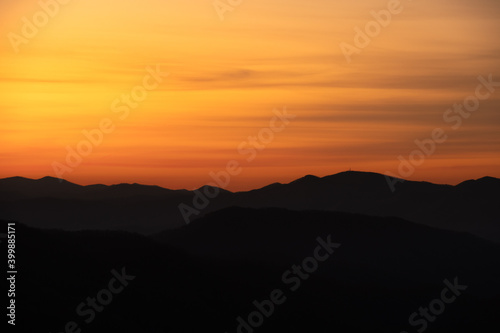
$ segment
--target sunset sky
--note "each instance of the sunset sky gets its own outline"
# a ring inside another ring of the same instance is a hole
[[[449,108],[475,93],[479,75],[500,82],[500,0],[406,0],[401,2],[402,10],[348,62],[341,50],[340,43],[355,45],[355,27],[361,28],[374,19],[369,12],[387,9],[389,1],[317,0],[246,0],[220,18],[211,0],[73,0],[63,6],[25,42],[13,47],[12,33],[23,37],[23,16],[30,21],[42,9],[36,0],[0,0],[0,170],[0,177],[22,176],[32,178],[55,176],[54,163],[66,164],[67,146],[75,148],[85,137],[81,131],[98,128],[102,119],[110,119],[115,127],[79,164],[61,177],[80,184],[144,183],[173,188],[196,188],[211,181],[209,173],[224,170],[229,160],[241,162],[242,172],[231,179],[228,190],[245,190],[276,182],[288,182],[308,174],[324,176],[349,169],[398,174],[399,155],[407,159],[416,146],[415,140],[431,139],[434,128],[442,128],[448,138],[406,179],[454,184],[467,179],[488,176],[500,177],[500,86],[456,129],[442,117]],[[169,75],[123,119],[111,109],[113,102],[143,82],[147,69],[158,66]],[[267,127],[276,110],[285,109],[296,117],[249,161],[238,150],[241,144]]]

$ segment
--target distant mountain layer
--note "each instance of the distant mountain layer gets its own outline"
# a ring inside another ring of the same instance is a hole
[[[500,213],[497,207],[500,200],[500,179],[487,177],[476,180],[469,180],[455,186],[410,181],[398,182],[392,192],[385,175],[350,171],[324,177],[307,176],[286,184],[275,183],[257,190],[235,193],[207,186],[195,191],[165,189],[160,187],[131,184],[82,186],[50,177],[34,180],[19,177],[0,179],[0,218],[19,220],[29,225],[45,228],[62,228],[68,230],[89,229],[114,229],[153,233],[166,229],[179,227],[209,212],[232,206],[257,208],[272,207],[300,210],[310,209],[356,213],[375,216],[392,216],[427,225],[451,230],[464,231],[492,240],[500,241]],[[184,214],[179,209],[180,204]]]
[[[461,290],[455,290],[456,297],[449,291],[444,295],[455,299],[436,320],[428,323],[428,332],[486,332],[497,323],[500,309],[500,245],[468,234],[436,229],[396,218],[372,217],[346,213],[318,211],[293,211],[282,209],[227,208],[210,214],[176,230],[169,230],[147,237],[118,231],[86,231],[72,232],[34,229],[17,224],[18,246],[15,257],[24,266],[18,281],[20,287],[17,294],[18,312],[31,320],[19,320],[19,332],[63,332],[67,321],[75,321],[84,332],[238,332],[237,317],[247,318],[256,308],[252,302],[268,300],[273,290],[281,290],[286,298],[255,332],[416,332],[423,324],[410,327],[408,320],[411,314],[441,298],[445,280],[460,286]],[[75,310],[79,304],[102,293],[114,276],[113,270],[126,273],[131,279],[123,290],[88,324]],[[330,243],[341,244],[328,256]],[[294,264],[304,268],[291,274]],[[318,238],[325,242],[324,246],[319,244]]]

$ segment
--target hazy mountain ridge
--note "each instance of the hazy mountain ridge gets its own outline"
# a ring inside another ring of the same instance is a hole
[[[275,207],[299,210],[319,210],[340,211],[377,216],[395,216],[415,222],[452,230],[466,231],[493,240],[500,241],[500,215],[496,207],[500,199],[500,179],[489,177],[465,181],[455,186],[434,184],[427,182],[405,181],[396,185],[396,191],[392,192],[384,175],[374,173],[349,171],[323,177],[306,176],[286,184],[274,183],[259,189],[234,193],[221,189],[218,196],[209,200],[207,207],[200,209],[193,204],[193,198],[199,193],[203,193],[203,187],[197,191],[171,190],[159,187],[135,184],[101,185],[82,186],[48,177],[37,180],[15,177],[0,180],[0,218],[18,220],[34,226],[64,228],[70,230],[92,228],[129,230],[145,233],[153,233],[168,228],[175,228],[187,224],[177,206],[185,204],[199,211],[198,215],[190,215],[190,221],[207,213],[231,206],[258,208]]]

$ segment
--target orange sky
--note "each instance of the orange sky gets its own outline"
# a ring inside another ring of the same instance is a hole
[[[0,177],[20,176],[39,178],[47,175],[56,176],[54,162],[65,164],[67,146],[75,148],[85,138],[81,131],[98,128],[102,119],[110,119],[115,126],[79,165],[61,176],[79,184],[133,182],[159,185],[171,188],[196,188],[211,181],[209,173],[224,170],[228,160],[240,162],[242,173],[232,178],[228,188],[234,190],[256,188],[276,181],[287,182],[307,174],[322,176],[350,169],[398,174],[399,156],[407,158],[416,147],[414,141],[430,138],[434,128],[442,128],[449,137],[406,178],[453,184],[463,180],[487,175],[500,177],[500,86],[455,130],[442,118],[448,108],[474,94],[480,75],[500,80],[500,3],[496,0],[424,0],[402,1],[403,9],[348,63],[339,46],[342,42],[354,45],[355,27],[363,28],[373,18],[369,12],[387,9],[388,1],[316,0],[247,0],[224,15],[222,22],[209,0],[142,0],[73,0],[63,6],[24,43],[12,47],[12,33],[22,36],[24,16],[31,20],[41,9],[37,0],[1,0],[0,6],[0,87]],[[147,67],[155,68],[158,63],[167,75],[124,120],[110,107],[115,100],[143,83]],[[274,111],[285,108],[296,117],[263,148],[252,161],[238,152],[239,145],[269,126]]]

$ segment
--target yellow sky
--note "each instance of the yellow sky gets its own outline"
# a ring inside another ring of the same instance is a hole
[[[195,188],[210,181],[209,173],[223,170],[230,159],[239,161],[244,171],[232,179],[228,188],[235,190],[259,187],[277,181],[286,182],[307,174],[326,175],[349,169],[398,173],[400,155],[406,158],[417,148],[414,141],[430,138],[433,129],[442,128],[449,137],[406,178],[451,183],[487,175],[500,177],[500,86],[456,130],[442,118],[446,110],[474,93],[480,76],[500,79],[500,3],[495,0],[417,0],[401,2],[401,9],[348,63],[339,45],[345,43],[355,46],[355,27],[361,28],[374,19],[370,12],[388,9],[388,1],[333,1],[247,0],[225,13],[222,22],[210,0],[144,0],[140,2],[129,0],[73,0],[63,5],[24,42],[13,46],[13,34],[23,38],[23,16],[32,22],[34,15],[43,20],[37,0],[0,0],[0,101],[0,177],[19,176],[38,178],[47,175],[56,176],[54,162],[66,165],[67,146],[75,148],[85,137],[81,131],[98,128],[102,119],[110,119],[115,127],[76,167],[68,167],[61,177],[82,184],[132,182],[156,184],[172,188]],[[296,117],[263,148],[252,161],[238,152],[239,145],[269,126],[274,111],[285,108]],[[142,84],[149,66],[170,73],[123,119],[110,107],[116,99]]]

